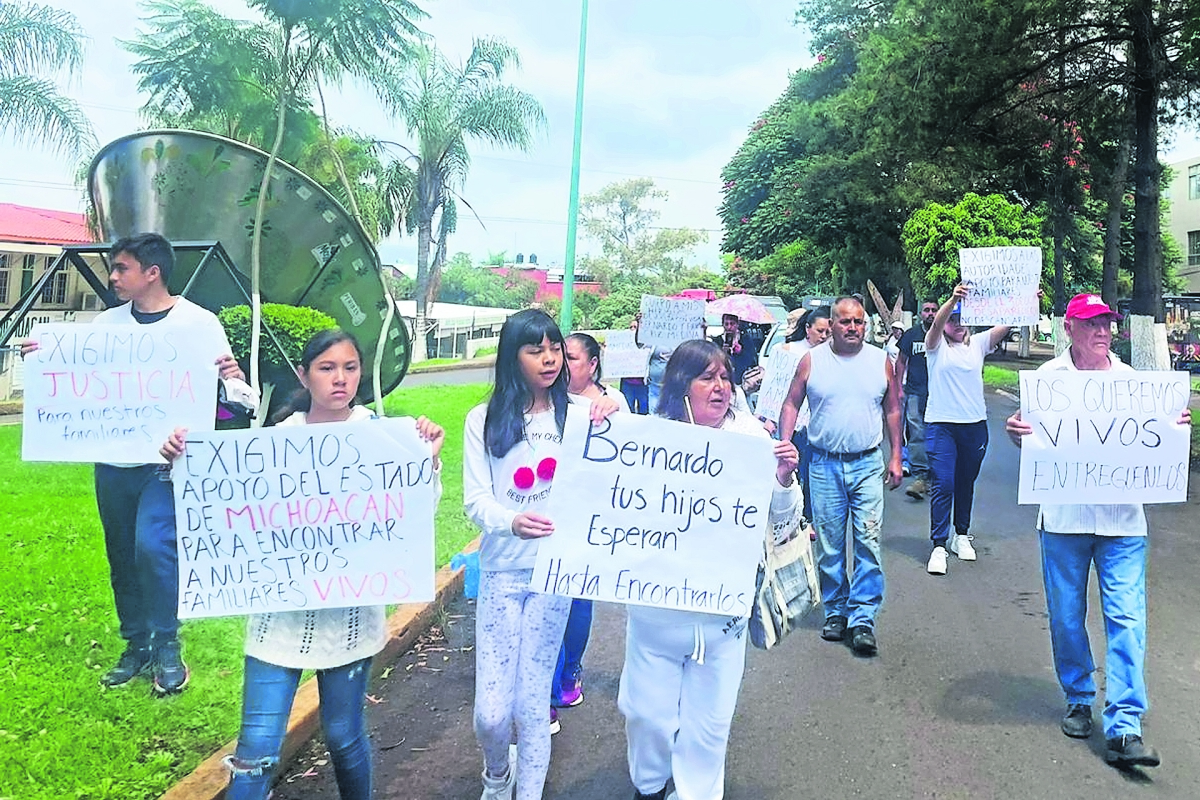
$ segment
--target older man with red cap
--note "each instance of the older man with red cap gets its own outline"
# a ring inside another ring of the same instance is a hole
[[[1161,762],[1158,753],[1142,741],[1141,719],[1148,706],[1144,672],[1146,644],[1146,589],[1147,523],[1142,504],[1063,505],[1041,505],[1038,522],[1052,649],[1056,672],[1068,706],[1060,728],[1071,738],[1089,738],[1093,728],[1092,706],[1097,692],[1093,676],[1095,668],[1086,627],[1089,572],[1095,563],[1107,638],[1105,664],[1106,683],[1103,716],[1106,762],[1118,767],[1157,766]],[[1037,371],[1132,370],[1111,352],[1112,326],[1119,317],[1097,294],[1080,294],[1069,300],[1064,326],[1071,343],[1067,351],[1042,365]],[[1007,420],[1006,430],[1017,447],[1033,428],[1017,411]],[[1190,411],[1185,409],[1178,424],[1190,424]]]

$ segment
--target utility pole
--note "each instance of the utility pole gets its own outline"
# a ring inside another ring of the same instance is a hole
[[[588,0],[582,0],[579,52],[578,58],[573,150],[568,211],[568,222],[563,284],[563,300],[561,308],[561,327],[565,334],[572,331],[577,228],[579,204],[579,191],[586,52],[588,9]]]

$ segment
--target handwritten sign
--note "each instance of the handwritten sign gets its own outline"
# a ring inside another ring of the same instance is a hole
[[[786,399],[798,366],[804,354],[780,347],[768,361],[762,386],[759,391],[755,411],[756,415],[778,423],[783,403]]]
[[[546,512],[555,522],[555,534],[541,540],[531,584],[532,590],[574,597],[736,616],[748,614],[766,530],[775,466],[771,440],[632,414],[615,415],[593,429],[585,414],[569,414],[557,472]]]
[[[681,342],[703,337],[705,304],[703,300],[673,299],[642,294],[639,339],[643,344],[664,349],[672,349]]]
[[[437,487],[429,444],[418,437],[412,418],[391,418],[368,421],[189,434],[186,451],[173,467],[179,566],[179,617],[194,618],[306,609],[377,605],[431,600],[434,595],[434,515]]]
[[[21,457],[28,461],[136,463],[164,463],[158,450],[176,426],[198,431],[214,428],[218,370],[214,362],[223,345],[191,332],[151,325],[50,323],[33,326],[30,336],[40,347],[24,359],[25,393]]]
[[[1115,372],[1024,371],[1020,372],[1021,416],[1033,426],[1033,433],[1022,438],[1018,495],[1018,504],[1101,504],[1186,502],[1187,496],[1190,427],[1175,424],[1190,395],[1188,373],[1123,371]]]
[[[645,378],[651,349],[638,347],[634,339],[633,331],[608,331],[605,340],[605,345],[602,351],[602,374],[606,379],[629,378]]]
[[[961,280],[971,288],[962,304],[961,322],[967,325],[1000,325],[1017,326],[1038,324],[1039,318],[1038,292],[1042,265],[1042,250],[1037,247],[988,247],[984,248],[964,248],[959,250]]]

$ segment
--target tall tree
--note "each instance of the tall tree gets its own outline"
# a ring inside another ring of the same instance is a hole
[[[287,108],[293,97],[312,88],[322,79],[336,82],[346,74],[373,84],[378,77],[394,69],[412,54],[413,38],[418,32],[413,21],[424,16],[424,12],[408,0],[312,0],[303,3],[292,0],[249,0],[252,6],[260,9],[274,25],[278,43],[279,65],[276,98],[276,122],[274,136],[259,188],[252,231],[251,256],[252,311],[251,382],[257,386],[258,353],[261,343],[261,259],[263,225],[273,169],[283,143]]]
[[[516,49],[498,39],[476,39],[469,57],[460,65],[449,60],[431,44],[421,43],[405,66],[384,76],[382,97],[389,110],[403,122],[415,145],[403,148],[406,157],[387,166],[383,179],[389,217],[400,228],[417,235],[416,324],[413,359],[422,361],[426,356],[425,335],[427,308],[437,295],[438,276],[446,259],[448,238],[457,225],[457,202],[470,166],[468,139],[527,151],[533,140],[534,131],[546,124],[543,109],[533,96],[504,82],[507,70],[520,66]]]
[[[646,178],[635,178],[606,186],[597,192],[581,198],[580,213],[586,232],[600,244],[602,252],[613,273],[611,278],[634,282],[645,280],[672,283],[683,270],[685,257],[697,245],[706,240],[706,234],[686,228],[663,228],[655,225],[662,213],[650,204],[667,198],[668,193],[655,187],[653,180]]]
[[[78,156],[94,145],[94,135],[90,124],[77,103],[62,94],[52,77],[64,73],[69,77],[77,73],[81,65],[85,35],[75,16],[68,12],[37,4],[5,2],[0,4],[0,134],[10,135],[18,140],[42,145],[71,156]]]

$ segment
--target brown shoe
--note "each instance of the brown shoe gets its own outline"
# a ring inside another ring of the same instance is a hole
[[[927,485],[924,479],[918,478],[910,483],[905,493],[910,497],[919,501],[924,500],[928,489]]]

